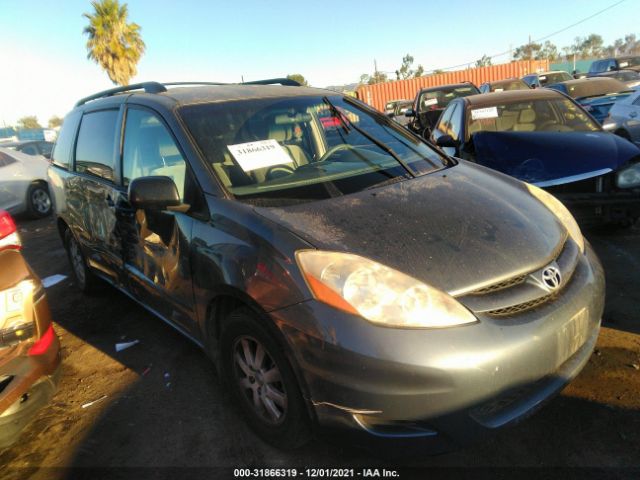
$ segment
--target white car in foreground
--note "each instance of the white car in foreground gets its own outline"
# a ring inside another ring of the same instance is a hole
[[[0,148],[0,209],[5,210],[14,215],[25,212],[34,217],[43,217],[49,215],[52,209],[52,204],[47,181],[47,170],[50,162],[41,155],[32,156],[6,148]]]

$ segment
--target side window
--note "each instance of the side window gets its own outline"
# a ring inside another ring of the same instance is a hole
[[[181,198],[185,198],[186,163],[181,154],[171,135],[158,116],[146,110],[129,108],[127,114],[124,139],[123,164],[123,185],[127,187],[132,180],[139,177],[158,175],[171,177],[176,185]]]
[[[67,169],[69,168],[70,159],[76,132],[81,116],[81,112],[79,111],[68,114],[64,120],[61,130],[54,147],[52,158],[53,163],[58,166]]]
[[[638,106],[640,106],[640,95],[638,96],[637,96],[633,103],[633,105]]]
[[[462,124],[462,117],[463,109],[459,106],[457,106],[462,104],[456,104],[450,120],[449,127],[449,133],[454,140],[459,140],[460,136]]]
[[[82,119],[76,147],[75,166],[77,172],[93,175],[110,181],[114,181],[115,159],[116,125],[119,110],[104,110],[85,114]]]

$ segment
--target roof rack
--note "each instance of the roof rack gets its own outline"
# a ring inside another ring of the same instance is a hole
[[[115,94],[138,90],[144,90],[145,93],[150,93],[154,94],[166,92],[168,86],[208,85],[214,86],[229,85],[233,84],[214,82],[174,82],[162,83],[151,81],[113,88],[99,92],[81,99],[75,104],[76,108],[90,101],[115,95]],[[285,86],[302,86],[298,81],[286,78],[276,78],[272,79],[258,80],[240,83],[240,85],[266,85],[279,84]]]
[[[240,83],[243,85],[266,85],[279,84],[285,86],[301,86],[301,84],[294,80],[286,78],[274,78],[272,79],[258,80],[254,81],[244,82]]]
[[[75,104],[76,107],[84,104],[90,101],[106,97],[112,96],[116,94],[136,90],[143,90],[147,93],[160,93],[168,91],[163,84],[156,82],[143,82],[141,83],[118,87],[111,89],[105,90],[81,99]]]

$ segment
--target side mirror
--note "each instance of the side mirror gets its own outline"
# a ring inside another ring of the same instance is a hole
[[[452,139],[454,138],[450,135],[446,134],[441,136],[436,140],[436,145],[440,147],[447,148],[457,148],[459,145],[459,141]]]
[[[174,182],[170,177],[164,176],[148,176],[134,179],[130,184],[128,190],[129,203],[136,209],[163,210],[169,207],[181,206],[181,200],[176,186]]]
[[[404,113],[405,117],[415,117],[416,115],[416,114],[413,108],[408,108]]]

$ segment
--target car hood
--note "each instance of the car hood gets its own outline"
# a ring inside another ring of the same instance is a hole
[[[539,268],[549,262],[566,235],[564,227],[540,202],[526,192],[526,187],[519,182],[479,166],[462,161],[459,165],[441,171],[391,185],[330,199],[278,208],[255,207],[258,213],[283,226],[319,249],[352,253],[367,257],[403,272],[442,290],[457,295]]]
[[[472,136],[475,152],[475,158],[478,163],[507,174],[524,181],[545,186],[567,183],[616,170],[640,154],[640,150],[630,142],[608,132],[479,132]]]

